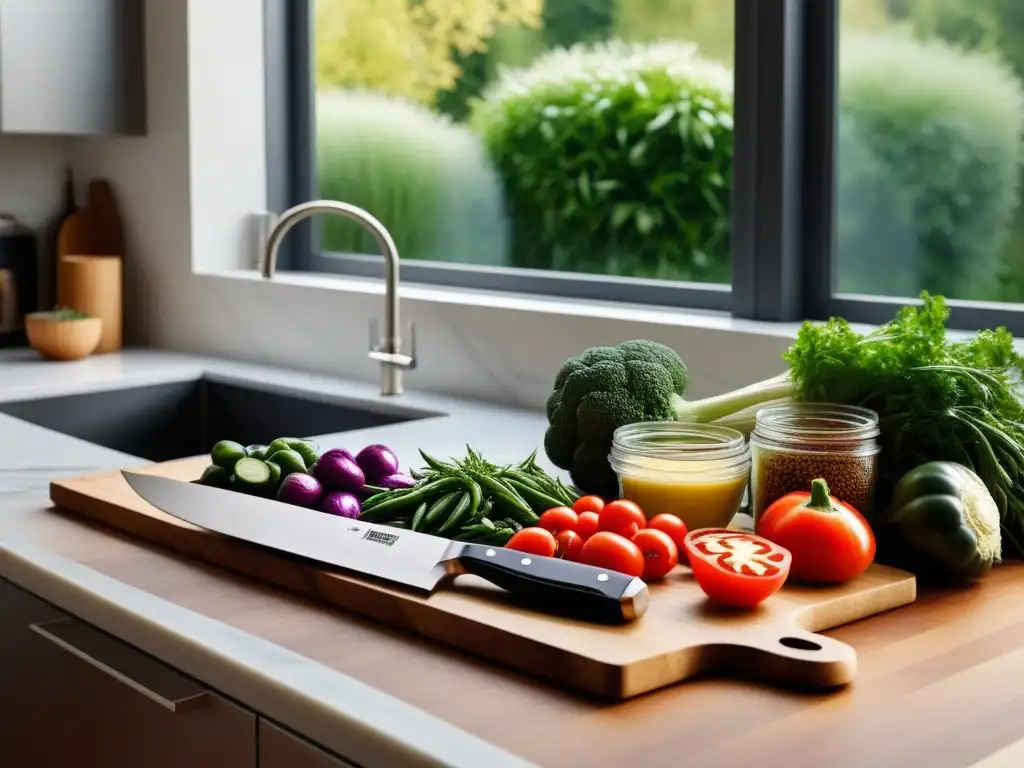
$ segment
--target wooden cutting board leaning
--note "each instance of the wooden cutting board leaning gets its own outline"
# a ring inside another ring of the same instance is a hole
[[[788,585],[754,611],[724,610],[710,604],[686,568],[679,568],[663,582],[649,585],[651,601],[646,615],[624,626],[597,625],[539,612],[474,576],[459,576],[454,585],[425,597],[370,578],[322,568],[192,526],[154,508],[136,495],[117,471],[52,482],[50,499],[59,507],[185,554],[332,604],[547,679],[576,690],[613,699],[625,699],[702,674],[760,678],[782,685],[829,688],[850,683],[856,675],[855,649],[818,632],[914,602],[917,580],[909,573],[875,564],[857,580],[839,586],[816,588]],[[185,481],[197,480],[209,460],[208,455],[153,465],[138,471]]]
[[[86,206],[69,216],[62,224],[57,238],[57,304],[101,318],[103,326],[101,339],[95,353],[104,353],[119,350],[123,345],[122,333],[123,273],[124,241],[122,222],[113,190],[108,181],[94,180],[89,183]]]

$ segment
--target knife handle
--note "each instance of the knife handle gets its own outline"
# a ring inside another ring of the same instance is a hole
[[[641,579],[617,572],[560,559],[533,555],[501,547],[465,543],[453,559],[459,564],[458,572],[470,573],[523,598],[532,604],[563,615],[604,623],[620,623],[638,618],[645,612],[649,601],[647,586]]]

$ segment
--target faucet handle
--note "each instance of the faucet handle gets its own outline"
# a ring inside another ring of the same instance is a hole
[[[400,348],[394,352],[386,351],[386,340],[378,336],[378,324],[376,319],[370,319],[370,336],[369,357],[380,362],[407,369],[412,369],[416,368],[415,347],[415,327],[413,323],[409,323],[409,331],[410,349],[409,354],[403,354]]]

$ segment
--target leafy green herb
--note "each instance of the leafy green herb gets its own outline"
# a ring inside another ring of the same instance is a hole
[[[34,316],[56,321],[65,321],[91,318],[92,316],[71,308],[58,306],[54,310],[34,313]]]
[[[953,461],[971,468],[982,478],[1000,508],[1004,555],[1024,558],[1024,410],[1018,392],[1024,361],[1014,350],[1012,334],[1005,328],[981,331],[967,341],[951,342],[945,332],[949,311],[943,298],[922,293],[923,306],[902,307],[891,322],[867,334],[857,333],[845,320],[834,318],[823,324],[805,323],[785,357],[797,400],[847,403],[870,408],[879,413],[882,450],[879,462],[879,496],[876,508],[883,509],[895,484],[909,470],[927,461]]]

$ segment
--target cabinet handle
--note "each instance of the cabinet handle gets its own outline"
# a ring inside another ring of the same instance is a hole
[[[173,714],[190,711],[202,705],[208,698],[208,692],[190,680],[135,650],[73,618],[65,618],[47,622],[30,624],[31,631],[150,699]],[[149,678],[145,684],[138,678]],[[107,657],[107,661],[101,660],[100,655]]]

